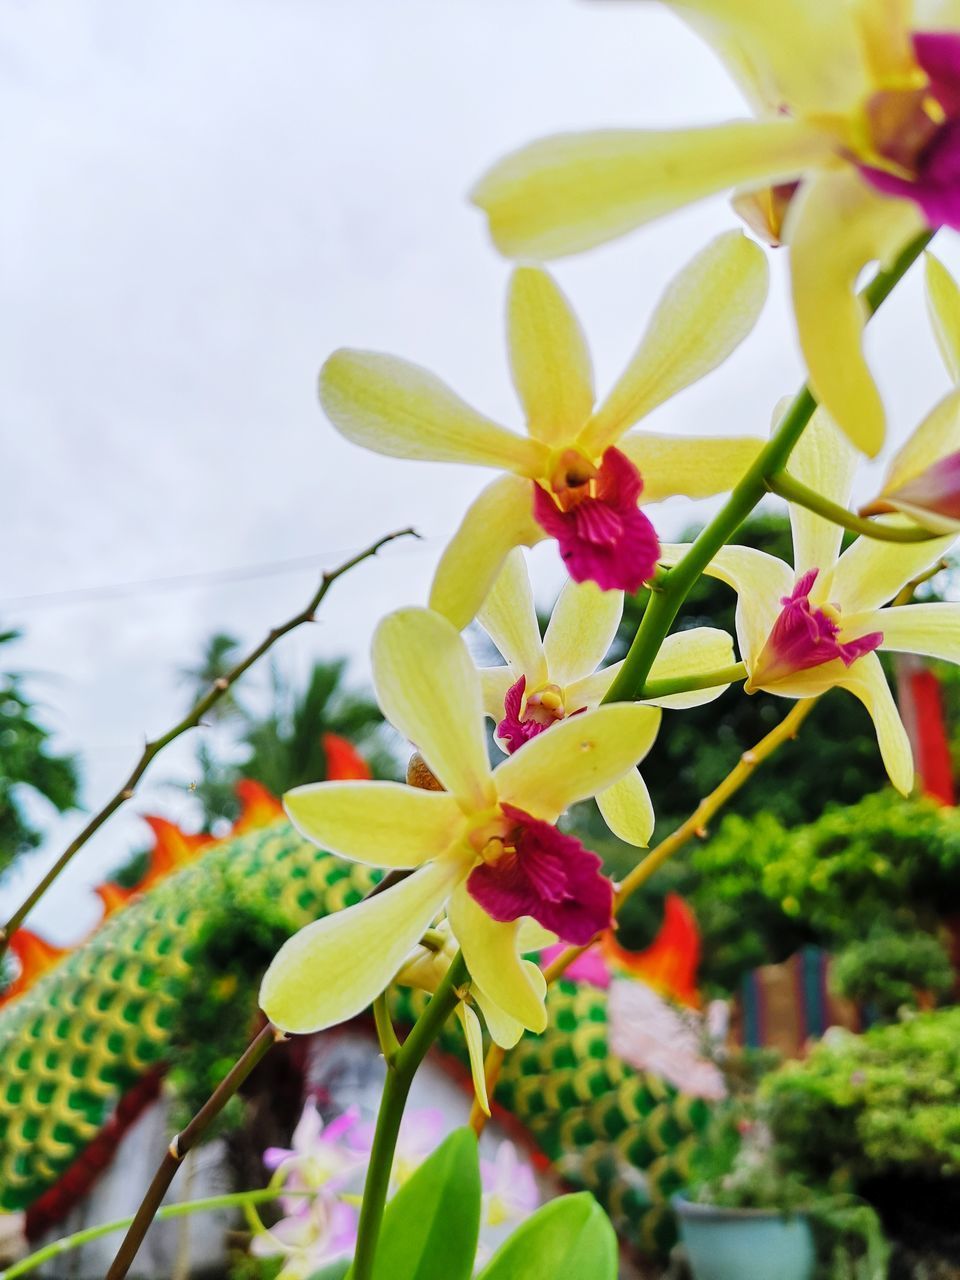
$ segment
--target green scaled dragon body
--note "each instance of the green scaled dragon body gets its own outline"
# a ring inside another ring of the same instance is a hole
[[[108,1134],[126,1097],[177,1058],[179,1044],[190,1043],[181,1022],[195,1000],[198,971],[205,975],[204,1001],[222,1004],[221,1017],[247,1034],[254,1018],[255,972],[238,979],[231,962],[239,940],[250,939],[254,965],[261,967],[281,939],[317,917],[356,904],[375,882],[379,873],[315,849],[283,821],[212,845],[204,853],[111,916],[89,940],[65,956],[23,994],[0,1009],[0,1211],[29,1210],[52,1200],[90,1150]],[[549,1028],[540,1036],[529,1035],[508,1055],[494,1100],[515,1118],[567,1182],[594,1191],[621,1233],[644,1252],[661,1252],[673,1238],[667,1198],[686,1182],[689,1158],[707,1119],[707,1103],[681,1094],[655,1076],[635,1070],[608,1052],[606,992],[591,985],[560,981],[548,993]],[[397,1020],[412,1016],[420,993],[399,993]],[[458,1030],[450,1029],[443,1044],[448,1052],[463,1056]]]

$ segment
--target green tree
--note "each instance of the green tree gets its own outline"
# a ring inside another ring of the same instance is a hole
[[[200,659],[196,665],[183,667],[179,671],[180,683],[188,687],[191,705],[207,693],[216,681],[226,677],[238,659],[239,640],[227,632],[215,632],[206,640]],[[209,721],[222,722],[243,712],[231,687],[207,714]]]
[[[38,706],[28,692],[23,673],[0,669],[0,871],[21,854],[38,846],[42,837],[25,805],[29,792],[41,796],[62,813],[77,807],[79,782],[78,766],[75,756],[55,753],[50,749],[50,733],[38,718]],[[19,631],[8,630],[0,633],[0,645],[7,645],[19,638]]]

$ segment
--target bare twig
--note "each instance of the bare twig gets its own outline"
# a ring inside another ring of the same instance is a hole
[[[339,578],[364,561],[375,555],[384,545],[403,537],[418,536],[411,527],[384,536],[334,569],[323,573],[319,586],[305,607],[285,622],[271,629],[265,638],[227,673],[215,681],[207,692],[194,705],[186,716],[160,737],[146,743],[139,759],[125,782],[78,834],[0,930],[0,960],[7,950],[11,937],[21,926],[33,908],[73,858],[112,814],[134,796],[136,788],[151,762],[163,749],[187,731],[198,726],[204,716],[227,692],[237,680],[285,635],[301,625],[314,619],[316,611],[331,587]]]

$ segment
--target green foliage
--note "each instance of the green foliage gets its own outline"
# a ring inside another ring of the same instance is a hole
[[[932,934],[918,931],[898,933],[883,929],[864,939],[849,943],[837,956],[831,974],[831,982],[837,993],[851,1000],[872,1006],[883,1019],[893,1019],[903,1008],[917,1008],[920,992],[932,997],[944,996],[953,989],[955,976],[950,957],[940,940]]]
[[[43,836],[30,817],[24,804],[25,793],[32,792],[44,798],[62,813],[77,807],[79,783],[78,765],[75,756],[50,751],[50,734],[37,717],[38,707],[27,691],[22,674],[0,671],[0,871],[19,855],[37,847]],[[15,631],[0,632],[0,645],[15,641],[20,634]]]
[[[751,819],[728,815],[710,841],[695,847],[689,857],[685,887],[704,937],[703,979],[707,984],[729,992],[745,972],[763,963],[778,963],[802,945],[815,943],[836,951],[875,935],[931,933],[944,916],[960,908],[960,813],[925,800],[907,800],[888,790],[868,796],[853,806],[828,810],[816,822],[791,830],[770,814]],[[943,966],[928,943],[917,963],[931,990],[943,990]]]
[[[589,1193],[583,1192],[558,1198],[541,1207],[514,1232],[479,1275],[478,1280],[616,1280],[618,1255],[616,1236],[608,1217]]]
[[[761,1088],[773,1133],[790,1166],[803,1176],[824,1181],[841,1175],[852,1186],[882,1175],[899,1172],[912,1178],[960,1176],[960,1008],[949,1008],[873,1029],[862,1036],[836,1032],[816,1046],[805,1061],[788,1063],[767,1078]]]
[[[470,1128],[462,1128],[449,1135],[393,1197],[385,1211],[373,1269],[374,1280],[468,1280],[472,1274],[478,1239],[482,1193],[476,1137]]]

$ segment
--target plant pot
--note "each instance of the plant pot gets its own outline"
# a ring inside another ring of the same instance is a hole
[[[773,1210],[727,1208],[692,1202],[679,1195],[671,1200],[678,1219],[681,1239],[685,1247],[695,1280],[812,1280],[816,1254],[808,1220],[801,1214],[786,1215]]]

